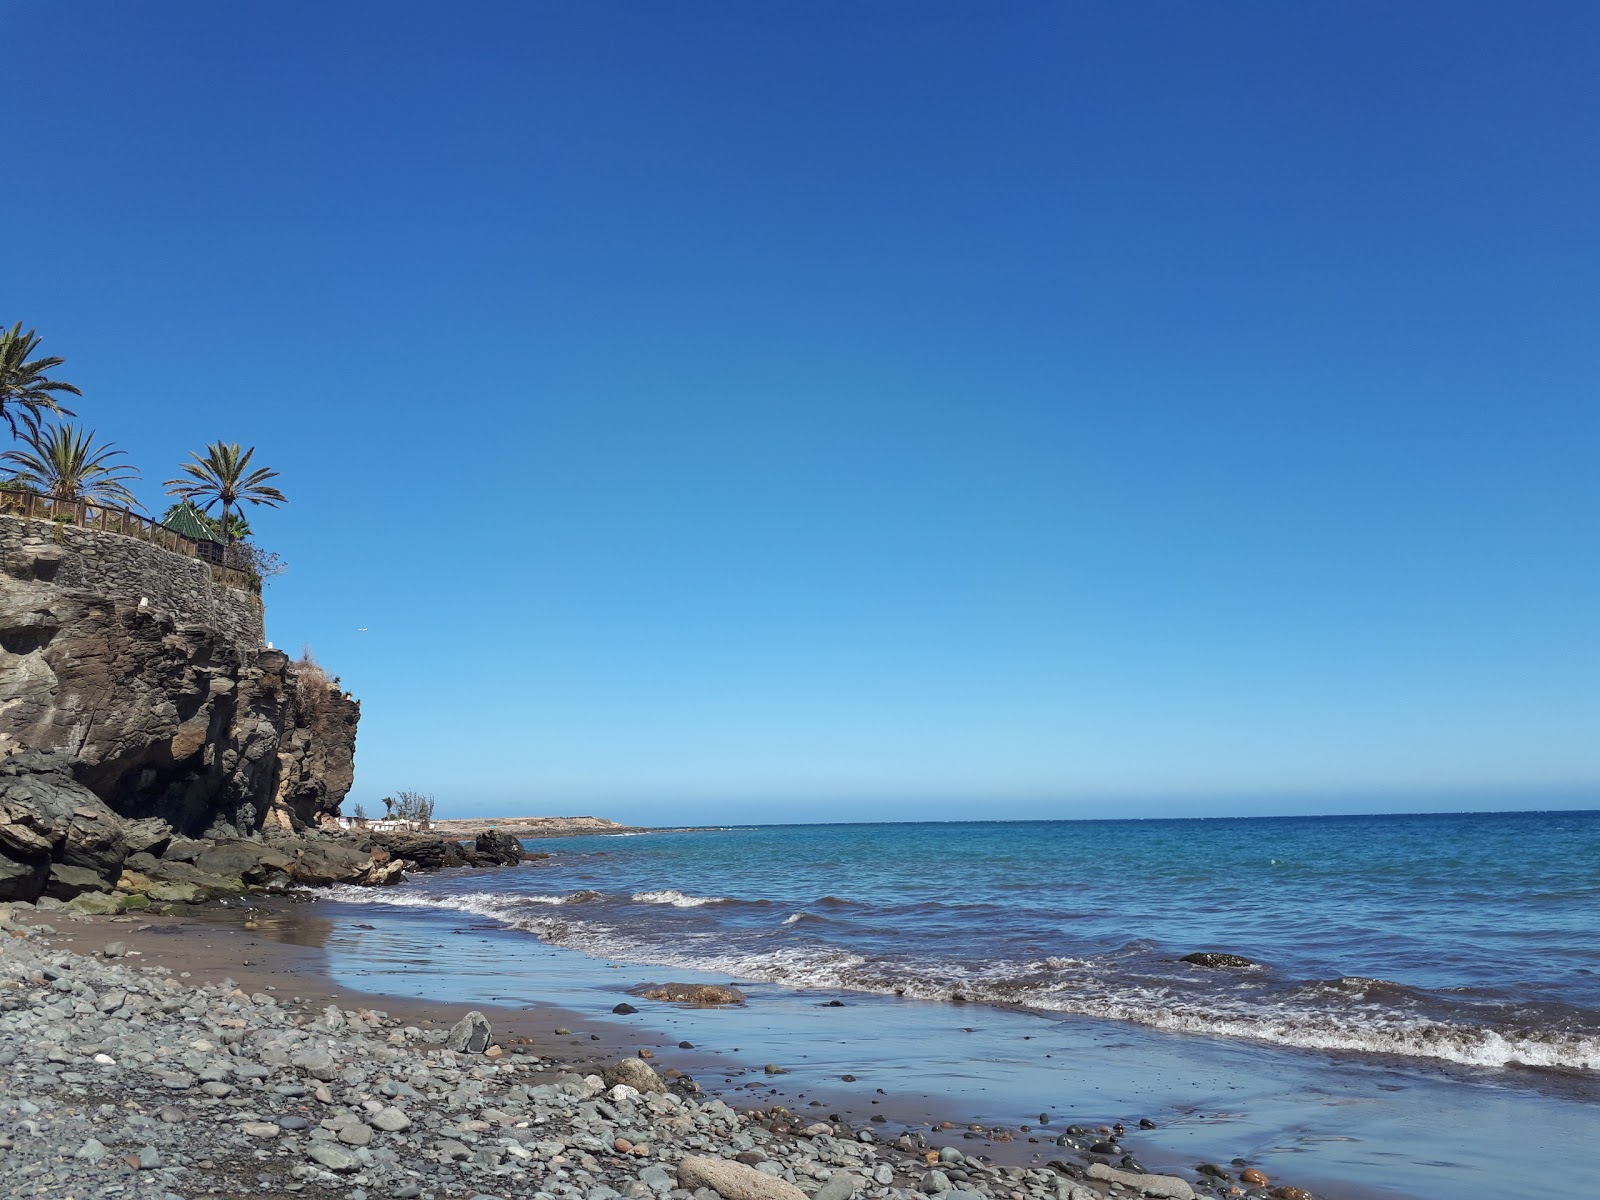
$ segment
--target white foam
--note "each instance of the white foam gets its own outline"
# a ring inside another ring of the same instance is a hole
[[[1167,987],[1117,979],[1111,964],[1070,958],[1050,958],[1023,963],[992,962],[975,972],[955,963],[920,962],[914,967],[868,960],[858,954],[827,946],[791,946],[749,953],[728,952],[725,936],[714,930],[680,933],[669,947],[595,919],[559,920],[538,910],[596,896],[593,892],[559,896],[513,896],[487,892],[441,895],[420,891],[340,886],[323,893],[337,901],[456,911],[484,917],[594,956],[646,965],[676,967],[792,986],[851,990],[945,1001],[958,994],[967,1001],[1017,1005],[1050,1012],[1132,1022],[1168,1032],[1235,1037],[1306,1049],[1420,1057],[1479,1067],[1523,1066],[1600,1071],[1600,1036],[1552,1031],[1508,1031],[1415,1018],[1379,1004],[1363,1004],[1359,1013],[1318,1008],[1312,999],[1261,1004],[1215,996],[1197,1000],[1175,994]],[[635,894],[634,902],[694,907],[723,901],[670,890]],[[787,926],[811,915],[800,911],[784,919]]]
[[[682,908],[691,908],[730,902],[728,897],[705,897],[690,895],[674,889],[658,890],[632,894],[632,902],[665,905]]]

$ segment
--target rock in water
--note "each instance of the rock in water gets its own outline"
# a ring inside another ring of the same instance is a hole
[[[481,1012],[474,1010],[469,1012],[451,1028],[447,1036],[446,1047],[455,1052],[474,1054],[482,1053],[488,1046],[491,1033],[491,1025]]]
[[[1183,957],[1181,961],[1210,969],[1230,969],[1245,968],[1257,965],[1252,960],[1235,954],[1211,952],[1196,952]]]
[[[736,987],[721,985],[678,983],[652,984],[640,990],[639,994],[648,999],[705,1006],[740,1004],[745,1002],[745,995]]]
[[[679,1186],[692,1190],[699,1187],[710,1187],[726,1200],[807,1200],[804,1193],[792,1184],[765,1174],[754,1168],[728,1160],[692,1155],[684,1158],[678,1166]]]
[[[647,1063],[637,1058],[627,1058],[619,1061],[607,1067],[604,1074],[605,1083],[609,1086],[624,1085],[631,1087],[642,1093],[663,1093],[667,1090],[661,1079]]]

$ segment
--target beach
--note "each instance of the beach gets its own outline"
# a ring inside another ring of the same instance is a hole
[[[1092,1200],[1124,1188],[1186,1200],[1195,1193],[1179,1178],[1061,1162],[1035,1169],[974,1154],[917,1133],[892,1134],[838,1113],[799,1116],[772,1099],[741,1111],[708,1094],[678,1067],[655,1071],[656,1050],[587,1030],[577,1015],[452,1006],[366,995],[331,986],[313,949],[293,942],[295,919],[257,909],[176,918],[90,917],[20,904],[0,912],[0,1057],[11,1081],[0,1104],[5,1130],[0,1145],[7,1196],[285,1196],[311,1189],[364,1197],[503,1196],[668,1197],[672,1200],[847,1200],[857,1193]],[[1123,1131],[1108,1127],[1081,1133],[1108,1148]],[[284,939],[256,936],[272,922]]]
[[[822,943],[800,943],[787,900],[818,883],[797,865],[756,905],[669,887],[638,891],[642,880],[700,885],[717,878],[724,893],[749,892],[759,874],[761,830],[566,839],[548,857],[509,867],[424,874],[393,888],[338,888],[183,907],[175,914],[69,919],[51,910],[18,918],[57,924],[53,951],[94,953],[107,939],[125,942],[128,962],[169,970],[181,986],[236,984],[314,1022],[323,1008],[375,1011],[437,1039],[470,1010],[481,1011],[512,1062],[585,1077],[641,1053],[686,1096],[717,1097],[745,1115],[741,1129],[785,1144],[820,1123],[912,1158],[916,1173],[864,1184],[865,1197],[964,1190],[948,1172],[926,1183],[928,1147],[976,1158],[972,1184],[979,1194],[1055,1196],[1061,1187],[1106,1187],[1082,1177],[1092,1166],[1166,1174],[1201,1192],[1269,1194],[1285,1186],[1333,1200],[1452,1196],[1489,1179],[1503,1196],[1582,1195],[1599,1167],[1590,1143],[1597,1098],[1593,1071],[1462,1062],[1491,1042],[1460,1013],[1451,1037],[1433,1009],[1434,1056],[1291,1045],[1134,1019],[1044,1010],[988,958],[987,982],[1009,988],[1009,1003],[964,980],[953,917],[939,914],[946,994],[926,997],[873,986],[872,963],[857,961],[853,978],[802,976]],[[648,999],[640,992],[667,981],[736,984],[745,1004],[702,1008]],[[771,831],[797,857],[820,860],[826,839],[891,837],[904,847],[934,833],[857,831],[828,834]],[[1367,1000],[1361,1014],[1384,1046],[1396,1046],[1397,1013]],[[980,836],[970,829],[959,836],[967,900],[978,885]],[[531,1196],[556,1185],[529,1177],[526,1170],[498,1194]],[[1234,998],[1261,993],[1255,967],[1225,987]],[[1581,1048],[1570,1020],[1538,1043]],[[765,964],[751,951],[767,936],[788,940]],[[863,906],[885,882],[859,878],[853,892]],[[1105,885],[1129,909],[1138,896],[1132,885]],[[418,1034],[401,1057],[426,1056],[434,1045]],[[746,873],[730,870],[719,846],[735,846]],[[719,969],[707,950],[734,957],[743,970]],[[1174,960],[1174,979],[1212,977]],[[1253,830],[1287,845],[1305,833]],[[1527,992],[1539,990],[1531,958],[1523,958]],[[1037,881],[1024,894],[1040,909],[1047,889]],[[992,947],[999,930],[978,926],[977,942]],[[914,924],[898,888],[900,926]],[[1003,1182],[992,1171],[1040,1172]],[[1250,1186],[1244,1171],[1258,1171],[1271,1185]],[[834,959],[848,934],[831,931]],[[801,1173],[807,1193],[822,1181]],[[719,1153],[745,1153],[729,1140]]]

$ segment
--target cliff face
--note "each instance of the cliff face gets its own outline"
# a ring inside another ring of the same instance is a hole
[[[260,604],[255,597],[214,584],[204,563],[115,534],[66,529],[59,540],[50,526],[0,516],[0,755],[23,750],[59,751],[76,781],[125,818],[159,817],[183,835],[247,836],[263,828],[300,829],[334,813],[351,785],[358,705],[314,667],[306,668],[262,646]]]

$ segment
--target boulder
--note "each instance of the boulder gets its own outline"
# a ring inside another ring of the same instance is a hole
[[[1190,1184],[1180,1177],[1140,1173],[1110,1167],[1102,1163],[1093,1163],[1086,1169],[1085,1174],[1088,1179],[1121,1185],[1147,1196],[1162,1198],[1166,1200],[1194,1200],[1195,1194]]]
[[[511,835],[491,829],[476,836],[474,844],[474,853],[479,865],[513,865],[522,862],[526,854],[520,841]]]
[[[745,996],[740,990],[729,985],[674,983],[644,985],[636,993],[648,999],[701,1006],[737,1005],[745,1003]]]
[[[140,853],[159,857],[171,843],[174,831],[165,820],[157,817],[124,822],[124,837],[129,856]]]
[[[678,1179],[680,1187],[691,1190],[701,1187],[711,1188],[726,1200],[807,1200],[805,1193],[794,1185],[744,1164],[719,1158],[691,1155],[683,1158],[678,1167]]]
[[[119,817],[99,798],[72,778],[70,761],[63,754],[28,751],[0,758],[0,899],[34,900],[46,890],[65,900],[85,890],[109,890],[120,871],[127,850]]]
[[[479,1054],[487,1049],[491,1033],[491,1025],[480,1011],[474,1010],[469,1012],[450,1029],[446,1039],[446,1048],[459,1053]]]
[[[605,1069],[603,1077],[607,1086],[625,1085],[633,1088],[642,1093],[664,1093],[667,1088],[653,1069],[645,1061],[635,1058],[626,1058],[612,1064]]]

